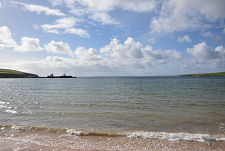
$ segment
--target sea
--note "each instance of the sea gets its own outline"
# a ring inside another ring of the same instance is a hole
[[[101,136],[152,139],[178,140],[203,142],[208,141],[225,141],[225,78],[213,77],[188,77],[171,76],[167,77],[84,77],[60,79],[40,78],[30,78],[0,79],[0,128],[1,134],[0,143],[3,138],[14,136],[13,130],[19,130],[21,133],[25,131],[49,131],[57,133],[64,133],[76,136]]]

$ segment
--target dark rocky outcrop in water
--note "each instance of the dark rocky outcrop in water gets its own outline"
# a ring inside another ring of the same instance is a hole
[[[5,69],[0,69],[0,78],[38,78],[39,76],[35,74],[27,73],[15,70]]]

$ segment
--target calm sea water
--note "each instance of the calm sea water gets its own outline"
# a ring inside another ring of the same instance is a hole
[[[194,78],[172,77],[93,77],[91,78],[63,79],[0,79],[0,125],[40,126],[58,128],[72,128],[80,130],[95,131],[135,131],[139,130],[146,131],[184,132],[218,134],[225,134],[225,78]]]

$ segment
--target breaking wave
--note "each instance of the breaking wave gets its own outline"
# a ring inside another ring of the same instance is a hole
[[[123,137],[134,138],[153,139],[164,139],[172,141],[184,140],[185,141],[197,141],[201,142],[212,141],[225,141],[225,135],[223,134],[196,134],[189,133],[183,132],[173,133],[161,132],[157,132],[137,131],[134,132],[130,131],[117,132],[99,131],[81,131],[73,129],[63,128],[52,128],[46,127],[26,126],[8,125],[2,126],[4,125],[0,125],[0,129],[1,131],[6,130],[26,131],[43,131],[55,133],[66,133],[71,135],[80,136],[98,136],[117,137]]]

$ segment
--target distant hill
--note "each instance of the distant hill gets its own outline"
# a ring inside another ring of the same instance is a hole
[[[181,75],[179,76],[186,77],[225,77],[225,72],[219,72],[217,73],[211,73],[197,74],[187,74]]]
[[[38,78],[39,76],[35,74],[27,73],[15,70],[5,69],[0,69],[0,78]]]

